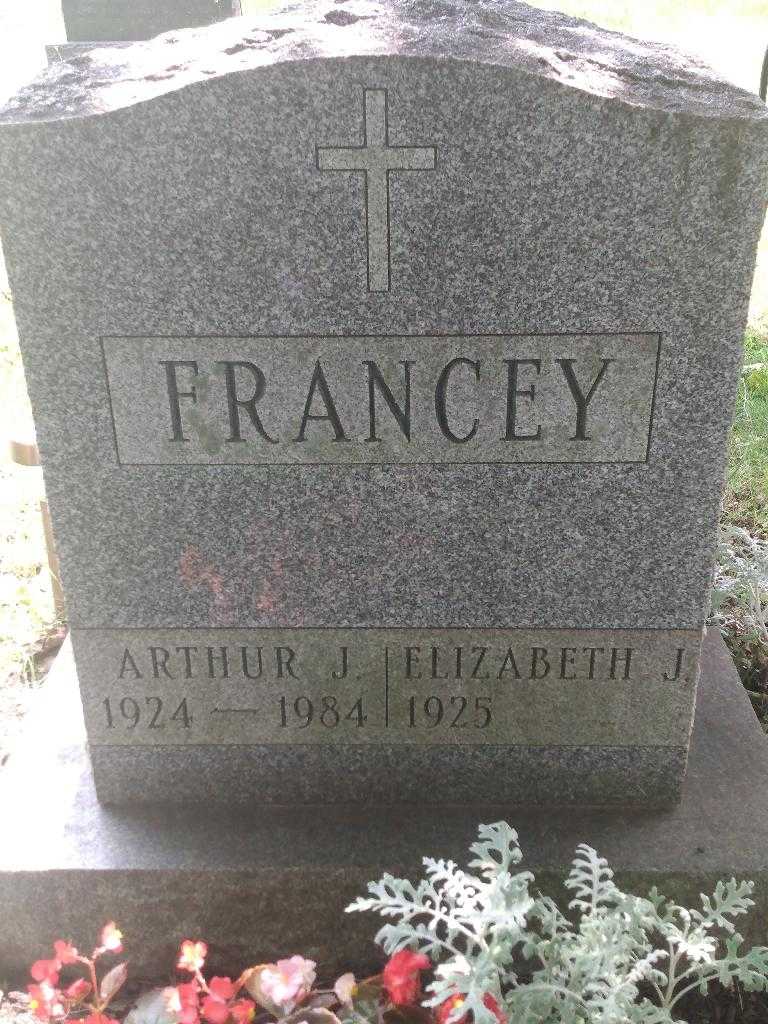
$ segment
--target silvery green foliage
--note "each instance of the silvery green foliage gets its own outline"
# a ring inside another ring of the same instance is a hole
[[[381,1014],[378,1002],[372,1001],[359,1001],[355,1000],[354,1006],[343,1009],[339,1015],[341,1024],[372,1024],[373,1021],[377,1024],[381,1021]]]
[[[535,877],[528,871],[512,871],[522,860],[517,834],[506,822],[479,826],[479,840],[471,845],[473,874],[448,861],[425,858],[426,877],[417,884],[388,875],[368,886],[369,896],[355,901],[347,911],[374,911],[391,920],[375,936],[389,955],[407,947],[427,953],[436,965],[434,979],[428,986],[424,1005],[434,1006],[459,993],[465,1002],[453,1012],[455,1021],[471,1011],[475,1024],[498,1024],[483,998],[491,994],[511,1024],[666,1024],[681,1019],[675,1013],[682,996],[715,980],[729,987],[736,980],[749,990],[768,988],[768,948],[755,948],[743,953],[732,921],[752,907],[752,882],[720,882],[711,897],[701,896],[701,909],[688,909],[674,904],[653,889],[646,899],[621,892],[606,861],[587,845],[579,846],[565,885],[570,892],[573,919],[562,914],[552,899],[530,891]],[[514,967],[524,961],[527,980],[521,983]]]
[[[170,1009],[172,999],[176,991],[173,987],[153,989],[141,995],[125,1018],[124,1024],[177,1024],[178,1018],[175,1012]]]
[[[730,629],[738,625],[755,635],[764,645],[768,643],[768,542],[755,538],[747,531],[739,527],[721,526],[711,604],[711,620],[723,628]]]
[[[423,859],[427,877],[415,885],[385,873],[380,882],[369,883],[370,898],[359,898],[348,910],[374,910],[397,921],[381,928],[375,939],[391,954],[408,947],[416,947],[429,955],[438,966],[426,1005],[435,1006],[457,992],[465,998],[464,1010],[472,1010],[478,1023],[495,1024],[495,1019],[483,1003],[483,997],[489,993],[500,1000],[502,987],[514,986],[516,979],[512,966],[513,954],[528,941],[527,918],[535,903],[528,890],[534,876],[528,872],[512,873],[511,868],[522,860],[516,832],[503,822],[479,828],[479,840],[469,848],[475,856],[469,866],[477,869],[477,874],[468,874],[451,861]]]

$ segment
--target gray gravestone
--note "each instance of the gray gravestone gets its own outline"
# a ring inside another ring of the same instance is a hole
[[[46,45],[46,55],[49,63],[61,61],[68,62],[85,54],[97,43],[107,44],[111,47],[118,47],[137,40],[149,39],[159,34],[185,28],[209,25],[241,13],[241,0],[61,0],[67,42]]]
[[[62,10],[67,38],[71,42],[120,41],[144,40],[168,31],[211,24],[239,12],[239,0],[213,0],[62,0]]]
[[[0,221],[60,552],[96,786],[104,802],[203,798],[268,803],[419,800],[661,804],[676,800],[685,771],[728,436],[768,164],[768,116],[761,102],[672,50],[637,42],[513,2],[349,4],[304,4],[56,66],[6,107],[0,139]]]

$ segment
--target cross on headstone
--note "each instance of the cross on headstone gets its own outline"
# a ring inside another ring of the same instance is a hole
[[[363,146],[337,147],[317,146],[317,166],[320,171],[356,171],[365,173],[368,276],[368,290],[376,292],[390,290],[389,173],[394,170],[434,170],[436,163],[436,146],[389,146],[388,134],[387,89],[364,89],[364,142]]]

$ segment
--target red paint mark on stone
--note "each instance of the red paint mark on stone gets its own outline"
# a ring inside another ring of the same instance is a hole
[[[225,592],[225,579],[212,563],[206,560],[198,548],[194,546],[188,546],[182,553],[179,560],[179,576],[183,583],[191,589],[205,589],[213,599],[214,605],[219,613],[229,612],[231,608],[231,596]]]

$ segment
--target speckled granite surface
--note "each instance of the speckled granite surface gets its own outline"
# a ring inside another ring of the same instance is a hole
[[[513,2],[348,2],[307,4],[58,62],[0,113],[0,220],[73,627],[82,631],[137,629],[150,647],[157,630],[221,629],[300,628],[418,628],[479,630],[656,630],[673,666],[679,630],[698,635],[707,599],[727,438],[768,169],[768,116],[761,102],[671,49],[635,41]],[[89,715],[101,714],[107,728],[154,728],[158,785],[174,739],[154,700],[182,701],[185,687],[163,676],[153,690],[116,668],[81,681]],[[607,746],[629,760],[638,742],[629,709],[642,697],[645,727],[662,745],[668,708],[633,680],[613,679],[611,700],[625,698],[624,726]],[[684,723],[667,787],[677,793],[692,710],[696,669],[674,703]],[[307,375],[299,382],[285,359],[261,368],[265,337],[306,349]],[[604,791],[599,743],[575,780],[570,769],[550,786]],[[380,339],[376,378],[369,350],[334,371],[349,339]],[[274,786],[290,775],[291,743],[275,728]],[[317,751],[317,779],[332,778],[347,739]],[[436,355],[421,376],[419,341],[446,337],[445,367]],[[440,778],[440,734],[416,772]],[[107,780],[108,755],[100,751],[103,792],[119,796],[120,768]],[[404,465],[402,450],[424,443],[434,462]],[[364,464],[373,445],[391,447],[392,464]],[[342,404],[353,383],[366,406],[353,417]],[[211,454],[217,446],[248,453],[231,466]],[[635,343],[635,338],[657,339],[655,364]],[[371,759],[358,768],[378,785],[382,765]],[[147,700],[140,724],[124,698]],[[490,463],[482,455],[492,444],[510,458]],[[496,342],[461,353],[462,338]],[[333,453],[344,445],[358,453],[339,465]],[[106,691],[128,712],[116,722]],[[568,727],[565,702],[553,734]],[[264,455],[286,439],[287,456]],[[464,682],[459,697],[485,697]],[[169,465],[168,448],[191,454]],[[410,359],[412,410],[406,410]],[[424,423],[440,443],[424,442]]]

